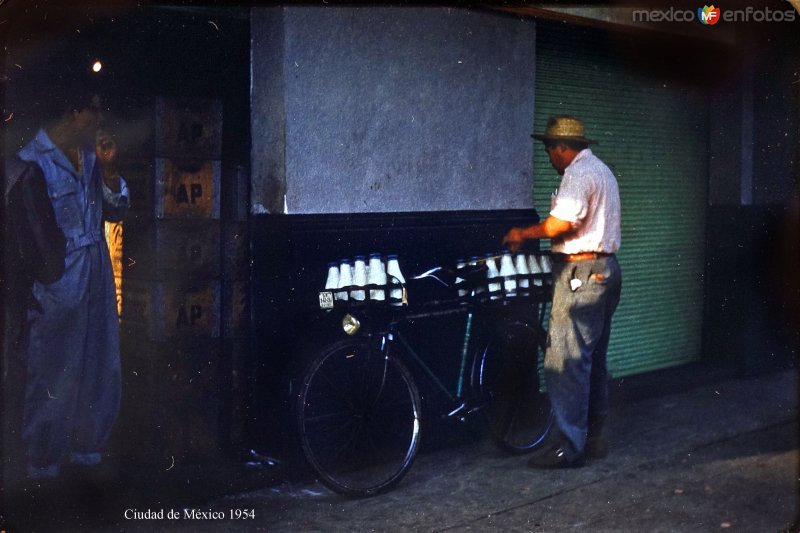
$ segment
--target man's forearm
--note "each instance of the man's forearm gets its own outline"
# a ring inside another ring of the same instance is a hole
[[[536,239],[547,238],[551,239],[562,236],[572,231],[572,224],[568,222],[559,219],[549,215],[542,223],[523,229],[523,237],[526,239]]]
[[[553,239],[565,235],[573,230],[572,224],[549,215],[542,223],[523,228],[512,228],[506,235],[503,240],[504,245],[508,247],[511,251],[516,251],[521,245],[524,240],[547,238]]]

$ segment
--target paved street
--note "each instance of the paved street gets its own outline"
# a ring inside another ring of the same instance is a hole
[[[527,469],[525,457],[507,457],[485,441],[453,451],[446,450],[421,457],[401,486],[391,493],[367,500],[347,501],[318,486],[285,485],[216,501],[213,508],[255,508],[257,520],[266,531],[397,531],[632,531],[777,531],[792,522],[796,513],[797,431],[794,414],[794,375],[785,373],[750,381],[730,381],[696,389],[685,394],[656,398],[628,406],[616,413],[609,434],[613,452],[606,460],[594,462],[583,468],[565,471],[542,471]],[[243,531],[250,526],[239,524]]]
[[[792,524],[797,511],[797,453],[796,388],[794,371],[782,371],[755,378],[714,380],[678,393],[614,403],[608,434],[612,452],[606,460],[594,461],[582,468],[562,471],[540,471],[527,468],[525,456],[506,456],[486,439],[422,454],[400,486],[386,494],[364,500],[349,500],[332,493],[318,483],[298,481],[296,473],[284,471],[259,488],[223,495],[230,473],[208,470],[186,482],[186,493],[176,492],[173,479],[169,496],[164,496],[169,479],[154,483],[145,494],[123,493],[116,498],[85,503],[82,511],[56,511],[59,515],[37,517],[35,531],[180,531],[270,531],[495,531],[690,532],[717,531],[776,532]],[[134,508],[139,511],[164,512],[164,518],[125,520],[125,510]],[[198,501],[196,491],[217,486],[219,492],[208,500]],[[185,509],[196,509],[195,519],[187,518]],[[166,515],[173,509],[180,518],[170,521]],[[231,520],[231,512],[246,516]],[[8,528],[8,533],[28,530]]]

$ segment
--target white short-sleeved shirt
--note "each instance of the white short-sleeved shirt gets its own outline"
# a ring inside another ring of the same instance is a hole
[[[575,231],[565,238],[552,239],[552,252],[574,254],[584,252],[616,253],[620,247],[621,235],[620,225],[621,211],[617,180],[611,170],[587,148],[580,152],[565,170],[557,193],[552,197],[550,215],[559,219],[573,224]]]

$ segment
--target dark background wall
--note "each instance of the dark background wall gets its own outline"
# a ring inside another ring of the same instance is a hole
[[[800,46],[796,33],[792,34],[784,28],[779,31],[759,34],[751,49],[756,55],[753,74],[754,144],[754,203],[758,205],[786,205],[795,185],[797,163],[800,121],[797,104],[798,85],[800,81],[800,59],[797,54]]]
[[[712,85],[710,106],[709,181],[709,206],[733,205],[786,206],[795,185],[795,172],[798,153],[798,143],[797,78],[799,65],[796,52],[797,44],[789,29],[782,25],[774,25],[768,28],[751,27],[743,28],[736,46],[724,50],[725,57],[734,58],[724,70],[720,70],[716,83]]]
[[[800,345],[796,306],[799,299],[795,272],[800,244],[797,239],[797,199],[793,205],[790,200],[798,195],[798,131],[800,116],[798,45],[794,25],[740,25],[736,45],[727,53],[737,59],[711,94],[710,112],[709,199],[707,222],[704,334],[704,352],[709,359],[736,364],[745,373],[757,372],[787,364],[795,358]]]
[[[449,8],[307,8],[254,8],[252,15],[253,52],[252,107],[253,116],[252,203],[272,212],[283,212],[285,196],[289,214],[517,208],[532,207],[531,180],[535,32],[533,21],[500,14]]]

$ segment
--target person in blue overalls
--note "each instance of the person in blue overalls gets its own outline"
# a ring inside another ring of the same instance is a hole
[[[57,113],[18,154],[20,159],[34,163],[42,170],[57,223],[67,240],[64,275],[52,283],[34,282],[32,290],[36,304],[28,312],[27,370],[22,435],[27,452],[27,475],[29,479],[57,478],[64,462],[86,466],[98,465],[118,413],[120,401],[120,362],[118,321],[113,274],[104,233],[104,219],[121,221],[129,204],[126,183],[115,171],[116,146],[109,136],[97,133],[103,117],[101,98],[96,94],[65,91],[57,97]]]

